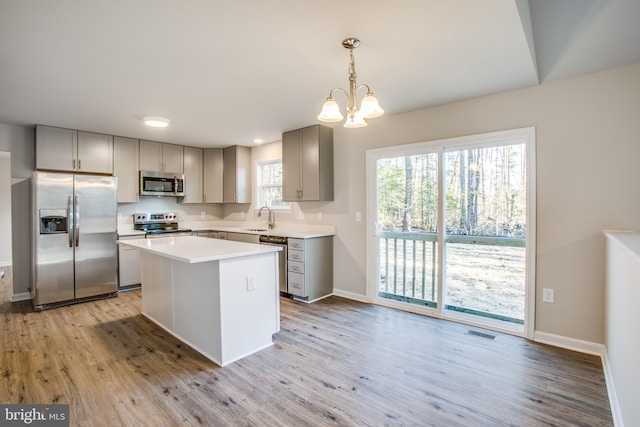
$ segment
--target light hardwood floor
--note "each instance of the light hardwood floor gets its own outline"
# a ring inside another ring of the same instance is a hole
[[[496,341],[468,334],[467,326],[334,297],[309,305],[282,299],[281,332],[275,335],[273,346],[221,369],[150,322],[140,315],[140,291],[129,291],[116,298],[33,313],[30,302],[1,303],[1,364],[0,403],[69,403],[72,426],[153,426],[198,425],[314,426],[325,425],[374,426],[390,425],[423,426],[525,426],[556,425],[609,426],[612,422],[600,358],[528,342],[516,337],[498,334]]]

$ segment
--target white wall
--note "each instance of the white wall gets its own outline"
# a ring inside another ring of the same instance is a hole
[[[12,265],[12,239],[11,220],[12,216],[11,211],[11,156],[9,152],[0,152],[0,267]]]
[[[634,328],[640,323],[640,314],[637,305],[640,300],[640,236],[636,233],[607,233],[606,253],[607,257],[606,281],[605,340],[607,358],[605,358],[605,374],[608,368],[607,383],[612,403],[612,410],[615,420],[617,414],[621,419],[618,425],[635,426],[640,425],[640,407],[637,403],[637,397],[640,393],[640,366],[637,361],[640,353],[640,336]]]
[[[355,222],[355,211],[366,213],[365,184],[365,153],[366,149],[516,128],[535,126],[537,134],[537,206],[536,331],[598,343],[604,343],[604,246],[603,229],[640,229],[640,177],[637,172],[640,155],[640,63],[599,73],[546,83],[539,86],[371,120],[366,128],[354,129],[334,128],[336,200],[328,207],[327,220],[336,224],[338,232],[335,245],[335,288],[365,296],[365,222]],[[542,287],[555,289],[555,304],[541,303]]]

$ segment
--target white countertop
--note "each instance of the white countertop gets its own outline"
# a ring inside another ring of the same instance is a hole
[[[208,230],[232,232],[249,234],[279,236],[304,239],[331,236],[336,235],[336,228],[332,225],[300,224],[286,223],[277,224],[275,229],[269,230],[265,223],[216,221],[186,221],[184,222],[179,222],[180,228],[195,231],[203,231]],[[124,236],[145,235],[142,231],[134,230],[131,224],[118,223],[118,236]]]
[[[187,263],[196,263],[220,260],[260,254],[280,251],[282,248],[278,246],[264,245],[207,238],[192,236],[182,236],[180,237],[171,237],[148,239],[118,240],[118,243],[124,245],[133,247]]]
[[[607,230],[603,232],[605,236],[621,244],[627,251],[640,260],[640,233],[635,232],[631,231],[613,231]]]

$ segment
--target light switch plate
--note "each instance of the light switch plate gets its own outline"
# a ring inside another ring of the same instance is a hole
[[[256,280],[255,275],[247,275],[246,277],[247,287],[247,291],[252,291],[256,290]]]
[[[542,301],[548,303],[554,303],[554,289],[548,288],[543,288],[543,290]]]

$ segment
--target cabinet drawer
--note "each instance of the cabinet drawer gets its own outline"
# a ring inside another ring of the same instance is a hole
[[[302,297],[306,297],[305,286],[304,274],[297,273],[289,271],[288,274],[288,284],[287,282],[288,289],[288,293],[298,296]]]
[[[305,242],[304,239],[300,239],[290,238],[288,240],[288,249],[291,250],[291,249],[296,250],[304,250],[305,246]]]
[[[304,262],[304,251],[292,249],[288,249],[288,260]]]
[[[288,264],[288,271],[293,272],[304,274],[304,264],[303,262],[295,261],[289,261]]]

